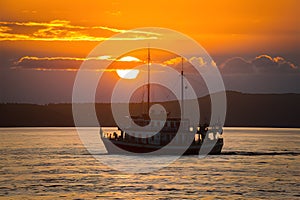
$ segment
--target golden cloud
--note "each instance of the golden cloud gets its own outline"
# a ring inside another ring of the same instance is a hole
[[[189,60],[190,63],[196,66],[197,66],[201,67],[206,65],[208,63],[201,57],[191,57]],[[176,58],[172,58],[163,62],[163,64],[168,65],[176,65],[181,64],[182,60],[182,57],[174,57]],[[213,60],[210,64],[214,66],[216,66],[216,64]],[[185,60],[184,61],[185,63]]]
[[[188,60],[195,66],[197,66],[201,67],[206,65],[207,64],[202,57],[193,57]]]
[[[114,40],[139,40],[156,39],[160,34],[149,32],[129,30],[125,30],[114,28],[102,26],[87,26],[71,25],[70,21],[64,20],[52,20],[54,21],[46,22],[0,22],[0,41],[16,41],[20,40],[45,41],[101,41],[108,40],[112,33],[129,33],[127,37],[118,38],[114,38]],[[20,33],[26,27],[36,28],[38,29],[31,32],[27,30],[26,32]],[[108,36],[102,31],[107,31],[111,32]],[[99,30],[95,35],[94,30]],[[129,34],[132,33],[132,35]]]
[[[180,57],[174,57],[176,58],[172,58],[163,62],[163,64],[168,65],[177,65],[177,64],[182,62],[182,58]]]

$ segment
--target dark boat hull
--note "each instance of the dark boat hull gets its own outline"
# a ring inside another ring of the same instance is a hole
[[[109,155],[110,154],[120,154],[139,153],[150,153],[151,151],[151,155],[178,155],[182,154],[183,151],[185,153],[182,155],[196,155],[203,154],[217,155],[220,154],[223,146],[223,139],[218,139],[218,141],[216,142],[208,142],[202,145],[202,143],[198,144],[191,144],[189,148],[188,149],[184,151],[182,146],[171,146],[165,147],[163,151],[156,151],[158,150],[164,147],[165,146],[155,145],[146,144],[130,143],[125,141],[119,140],[111,140],[107,138],[102,138],[102,140]],[[201,147],[201,152],[200,150]]]

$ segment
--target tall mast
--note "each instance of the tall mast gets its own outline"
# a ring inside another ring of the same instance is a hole
[[[148,57],[147,61],[148,69],[148,88],[147,86],[148,91],[146,92],[148,92],[147,99],[147,111],[149,115],[150,103],[150,49],[148,45]]]
[[[184,95],[183,80],[184,76],[183,71],[183,56],[181,60],[182,61],[181,64],[181,108],[182,118],[184,115]]]

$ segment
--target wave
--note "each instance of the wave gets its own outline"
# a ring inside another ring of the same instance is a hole
[[[267,156],[284,155],[289,155],[296,156],[300,155],[300,152],[285,151],[283,152],[257,152],[239,151],[224,151],[223,153],[222,151],[220,155],[232,155],[249,156]],[[106,155],[125,156],[123,155],[114,154],[102,153],[92,154],[97,156],[102,155]],[[198,155],[185,155],[185,157],[191,157],[196,156]],[[151,156],[153,155],[148,155],[140,154],[143,156]],[[163,156],[175,156],[173,155],[160,155]],[[80,154],[83,155],[92,155],[88,153],[86,154]],[[214,156],[219,156],[217,155],[211,155]],[[134,156],[139,156],[138,154]]]
[[[236,155],[253,156],[259,156],[268,155],[272,156],[277,155],[293,155],[297,156],[300,155],[300,152],[287,151],[273,152],[257,152],[241,151],[225,151],[220,153],[222,154],[220,155]]]

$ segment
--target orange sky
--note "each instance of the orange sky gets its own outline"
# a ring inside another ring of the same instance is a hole
[[[37,1],[11,1],[5,0],[1,2],[1,22],[41,22],[50,24],[54,20],[66,20],[69,25],[86,27],[101,26],[122,30],[148,26],[156,26],[174,29],[186,34],[197,40],[201,44],[210,52],[214,53],[235,52],[267,52],[294,51],[294,49],[299,48],[300,38],[300,25],[299,9],[300,5],[299,1],[284,0],[272,1],[263,1],[259,0],[249,1],[239,1],[235,0],[225,1],[151,1],[147,2],[138,0],[134,1],[83,1],[74,3],[74,1],[50,1],[43,3],[37,3]],[[76,52],[83,55],[89,52],[95,44],[88,42],[75,42],[69,50],[63,50],[62,54],[73,54]],[[39,41],[31,42],[21,42],[18,44],[19,48],[30,48],[27,46],[39,46],[43,48],[48,48],[48,51],[55,47],[55,51],[61,51],[56,46],[64,46],[63,42],[53,42],[51,46],[46,41]],[[108,37],[116,32],[105,30],[107,31],[88,30],[85,35],[101,37]],[[28,25],[26,28],[22,27],[17,30],[9,30],[13,34],[29,32],[36,28],[42,28]],[[48,39],[51,41],[56,39],[67,33],[63,32],[55,32]],[[1,34],[0,40],[5,40],[5,35]],[[70,37],[77,37],[76,33],[72,35],[69,33]],[[80,36],[85,40],[84,36]]]
[[[206,49],[223,73],[226,89],[249,92],[300,92],[299,84],[300,62],[300,1],[294,0],[223,0],[204,0],[169,1],[157,0],[146,1],[136,0],[122,1],[114,0],[76,1],[64,0],[39,1],[33,0],[22,1],[0,0],[0,90],[4,91],[4,95],[0,95],[0,102],[69,102],[76,69],[96,45],[116,34],[132,29],[143,27],[161,27],[173,29],[189,36],[194,39]],[[131,38],[119,38],[129,40],[138,38],[143,40],[154,35],[142,33],[137,33]],[[272,72],[273,76],[262,77],[262,74],[268,74]],[[280,80],[278,74],[283,74]],[[248,79],[250,73],[252,78]]]

